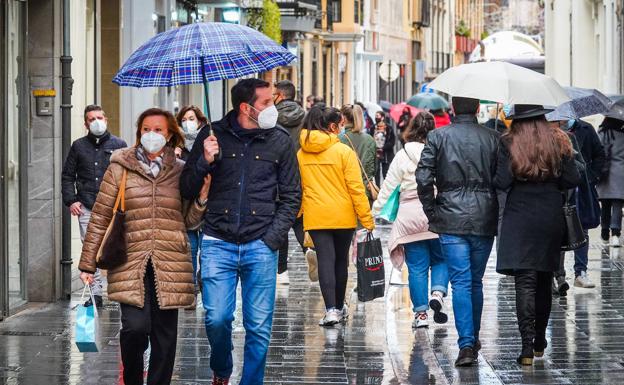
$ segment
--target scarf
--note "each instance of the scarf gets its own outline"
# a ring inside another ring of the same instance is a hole
[[[199,131],[199,129],[196,133],[192,134],[185,132],[185,148],[190,152],[198,135]]]
[[[155,178],[157,177],[162,167],[163,160],[162,155],[153,160],[149,159],[146,152],[141,145],[137,149],[136,154],[139,161],[145,172]]]

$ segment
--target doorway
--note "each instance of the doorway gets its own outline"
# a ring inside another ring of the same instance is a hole
[[[0,139],[0,163],[1,169],[0,208],[0,245],[0,296],[1,314],[3,318],[11,314],[26,302],[26,217],[27,182],[26,178],[28,131],[28,89],[27,85],[25,49],[26,23],[26,2],[10,0],[1,5],[0,27],[2,35],[1,57],[2,63],[2,91],[0,111],[2,125]]]

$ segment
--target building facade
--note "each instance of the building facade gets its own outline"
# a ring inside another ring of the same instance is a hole
[[[119,87],[111,79],[134,50],[157,33],[196,21],[223,21],[225,9],[236,10],[243,16],[242,6],[233,8],[233,2],[214,4],[208,1],[161,0],[7,0],[0,3],[1,56],[0,129],[0,319],[15,313],[29,302],[49,302],[68,297],[72,290],[79,287],[77,264],[81,248],[76,221],[69,216],[61,201],[61,172],[65,156],[72,141],[86,134],[82,112],[86,105],[95,103],[103,106],[109,120],[109,130],[134,144],[136,117],[146,108],[159,106],[175,112],[180,107],[191,102],[201,105],[205,103],[202,86],[138,89]],[[219,119],[229,106],[228,91],[234,81],[211,82],[209,95],[212,119]],[[63,79],[67,79],[67,87],[63,89]]]
[[[469,57],[474,49],[485,36],[484,31],[484,11],[485,9],[484,0],[455,0],[455,14],[454,21],[455,25],[454,38],[455,42],[454,65],[460,65],[469,61]]]
[[[607,94],[624,93],[623,79],[622,36],[623,2],[619,0],[588,1],[564,0],[547,0],[545,6],[545,49],[546,61],[545,66],[546,74],[551,76],[563,85],[598,89]]]
[[[455,9],[455,0],[431,0],[431,20],[430,27],[425,30],[426,53],[427,71],[426,76],[427,80],[431,80],[452,66],[454,62],[455,44],[454,45],[455,27],[455,19],[454,15]]]

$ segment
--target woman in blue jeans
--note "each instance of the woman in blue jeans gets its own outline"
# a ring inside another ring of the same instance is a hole
[[[378,215],[395,189],[400,188],[400,199],[397,217],[393,225],[388,244],[392,262],[395,268],[401,269],[404,262],[407,264],[409,273],[409,287],[415,317],[412,327],[417,328],[428,326],[428,312],[430,306],[433,310],[435,323],[447,323],[448,317],[444,308],[444,298],[447,294],[448,280],[448,272],[437,235],[428,230],[428,221],[418,196],[415,173],[428,132],[435,128],[434,116],[426,112],[421,112],[413,118],[404,133],[403,138],[406,143],[403,149],[397,153],[390,166],[378,197],[373,206],[373,215]],[[431,270],[431,287],[429,291],[429,270]],[[432,293],[429,301],[429,292]]]

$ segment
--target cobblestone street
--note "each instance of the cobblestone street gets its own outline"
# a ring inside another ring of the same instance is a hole
[[[490,259],[485,280],[485,302],[481,338],[483,350],[477,367],[457,369],[452,365],[457,354],[456,337],[452,315],[448,323],[413,332],[411,328],[412,312],[406,282],[406,273],[393,272],[387,260],[387,275],[393,274],[386,298],[367,303],[358,303],[354,291],[355,271],[352,267],[348,292],[350,296],[350,319],[346,325],[325,329],[317,325],[324,311],[318,284],[309,283],[301,252],[291,247],[290,286],[278,286],[273,333],[266,374],[266,384],[583,384],[620,384],[624,382],[624,272],[624,262],[614,249],[611,256],[602,252],[596,241],[598,233],[592,233],[589,275],[598,287],[594,290],[571,288],[567,298],[555,298],[549,331],[550,343],[544,359],[538,359],[532,368],[520,368],[515,361],[521,345],[516,324],[513,280],[495,273],[495,256]],[[73,342],[74,305],[79,301],[80,293],[75,293],[71,303],[63,302],[32,307],[0,324],[0,378],[7,384],[118,384],[120,371],[119,342],[119,310],[116,304],[108,303],[100,315],[100,353],[79,353]],[[178,348],[173,384],[207,384],[213,378],[209,366],[209,348],[203,324],[203,309],[180,312]],[[240,372],[244,332],[238,310],[235,326],[235,384]],[[385,240],[389,227],[382,226],[379,232]],[[570,275],[573,258],[566,259]]]

